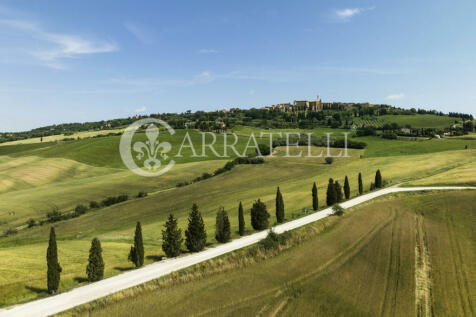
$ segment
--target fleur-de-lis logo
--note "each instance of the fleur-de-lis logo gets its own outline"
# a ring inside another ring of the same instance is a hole
[[[156,170],[162,165],[161,161],[157,157],[158,154],[162,159],[167,160],[169,155],[165,154],[171,150],[171,145],[167,142],[163,142],[159,143],[158,136],[159,138],[159,128],[152,123],[146,130],[146,136],[148,140],[144,143],[145,142],[139,141],[135,142],[133,146],[133,150],[138,153],[135,157],[140,160],[145,157],[144,150],[148,158],[143,162],[144,167],[150,170]]]
[[[120,151],[121,157],[124,163],[130,170],[139,175],[144,176],[158,176],[165,173],[173,167],[175,163],[167,154],[171,149],[171,144],[168,142],[159,142],[160,127],[164,127],[162,134],[167,132],[172,136],[175,132],[167,123],[161,120],[153,118],[145,118],[137,121],[130,125],[124,132],[121,138],[120,145]],[[147,139],[145,142],[141,141],[135,141],[132,147],[132,137],[138,129],[147,124],[149,124],[145,132]],[[134,159],[132,149],[135,153],[135,158],[142,163],[140,168]]]

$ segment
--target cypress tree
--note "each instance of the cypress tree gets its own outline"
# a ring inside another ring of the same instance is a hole
[[[336,202],[340,202],[344,199],[343,198],[342,188],[338,181],[335,181],[334,186],[335,186],[336,198]]]
[[[270,216],[268,212],[267,213],[267,208],[265,204],[258,199],[258,201],[255,201],[251,209],[251,221],[252,227],[256,230],[262,230],[267,228],[268,226],[268,219]]]
[[[171,214],[170,214],[167,221],[164,226],[166,230],[162,230],[162,249],[167,257],[175,257],[181,254],[181,246],[183,241],[181,229],[178,228],[177,223],[177,219]]]
[[[315,212],[318,208],[318,192],[316,183],[314,182],[312,190],[312,199],[313,209]]]
[[[134,263],[136,267],[140,267],[143,265],[144,261],[144,251],[142,233],[141,226],[140,222],[137,222],[136,227],[134,239],[134,246],[131,247],[130,252],[128,257],[129,261],[133,262]]]
[[[382,178],[380,170],[377,170],[375,177],[375,188],[382,188],[383,184],[382,183]]]
[[[337,195],[333,179],[331,178],[330,177],[329,181],[326,194],[326,202],[328,206],[331,206],[336,203],[337,199]]]
[[[358,180],[358,186],[359,194],[361,195],[363,193],[363,189],[362,176],[360,172],[359,171]]]
[[[276,218],[278,223],[280,223],[284,222],[284,203],[283,198],[278,185],[276,196]]]
[[[203,250],[205,246],[206,242],[206,235],[205,226],[201,215],[196,204],[193,204],[191,213],[189,215],[188,222],[188,227],[185,233],[186,239],[185,243],[189,251],[193,252],[197,252]]]
[[[96,238],[92,239],[91,247],[89,253],[89,259],[88,264],[86,268],[86,272],[88,277],[88,281],[92,282],[101,280],[104,275],[104,262],[102,256],[102,250],[100,241]]]
[[[230,229],[230,224],[228,216],[226,212],[222,206],[217,213],[216,220],[216,232],[215,237],[218,242],[224,243],[229,241],[231,232]]]
[[[239,231],[240,236],[243,236],[245,232],[245,225],[244,214],[241,200],[240,202],[238,212]]]
[[[345,199],[349,199],[350,197],[350,186],[349,181],[347,176],[345,176],[344,189],[344,191]]]
[[[56,238],[55,231],[53,227],[51,227],[50,232],[49,243],[48,245],[46,259],[47,257],[47,284],[48,292],[52,294],[58,290],[60,279],[60,273],[63,271],[58,261],[57,248]]]

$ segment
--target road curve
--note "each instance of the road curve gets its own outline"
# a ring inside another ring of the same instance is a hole
[[[267,236],[267,230],[236,239],[226,244],[221,244],[198,253],[189,254],[181,257],[164,260],[93,283],[73,289],[67,292],[0,310],[0,316],[36,316],[46,316],[61,312],[117,292],[149,281],[196,264],[251,245],[256,243]],[[349,208],[383,195],[393,193],[413,191],[450,190],[476,189],[476,187],[389,187],[353,198],[340,204],[344,208]],[[300,227],[324,218],[332,214],[332,208],[326,209],[292,221],[273,227],[274,232],[280,233]]]

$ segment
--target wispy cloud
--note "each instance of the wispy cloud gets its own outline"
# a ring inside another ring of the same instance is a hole
[[[24,20],[10,19],[0,19],[0,24],[14,32],[18,32],[30,39],[35,39],[35,48],[26,46],[22,48],[28,55],[33,57],[43,65],[58,69],[63,69],[67,67],[60,61],[69,58],[77,58],[83,55],[89,55],[93,54],[113,52],[119,49],[115,43],[107,41],[87,39],[81,36],[62,33],[47,32],[42,26],[34,22]]]
[[[130,22],[126,22],[125,24],[124,22],[124,27],[135,37],[141,42],[144,44],[148,44],[149,45],[154,43],[156,39],[154,32],[143,26],[139,26],[138,24]]]
[[[201,49],[197,52],[200,54],[218,54],[219,52],[218,50],[214,49]]]
[[[367,11],[369,11],[375,9],[375,7],[371,7],[367,8],[347,8],[335,10],[334,13],[335,17],[339,20],[344,22],[348,21],[353,17],[361,14]]]
[[[255,94],[255,90],[251,89],[252,90],[249,90],[248,94],[250,95],[254,95]]]
[[[405,95],[404,93],[400,93],[396,94],[391,94],[386,97],[386,99],[391,100],[397,100],[402,99],[406,96]]]

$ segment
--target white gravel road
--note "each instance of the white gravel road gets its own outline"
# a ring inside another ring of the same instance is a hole
[[[222,255],[235,250],[255,244],[267,235],[267,231],[262,231],[205,250],[201,252],[161,261],[93,283],[53,296],[0,310],[0,316],[35,316],[35,317],[52,315],[72,308],[131,287],[135,286],[196,264]],[[412,191],[449,190],[476,189],[475,187],[390,187],[359,196],[342,203],[342,207],[347,208],[352,207],[380,196],[392,193]],[[280,233],[300,227],[324,218],[332,214],[331,207],[326,209],[274,227],[275,232]]]

